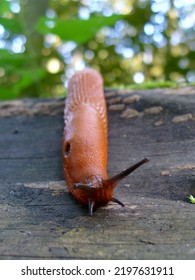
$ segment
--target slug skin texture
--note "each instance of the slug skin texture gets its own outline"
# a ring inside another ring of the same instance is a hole
[[[107,163],[107,114],[106,105],[103,88],[103,80],[100,74],[96,71],[92,69],[85,69],[75,74],[70,80],[68,84],[68,95],[66,99],[64,113],[64,128],[62,146],[63,172],[69,189],[74,198],[84,205],[88,205],[90,215],[92,215],[93,209],[106,204],[110,201],[113,201],[123,206],[125,205],[113,197],[113,190],[119,181],[132,172],[132,170],[128,173],[129,168],[125,171],[129,174],[117,175],[112,178],[108,178],[106,169]],[[149,160],[144,159],[145,161],[142,160],[133,170]]]

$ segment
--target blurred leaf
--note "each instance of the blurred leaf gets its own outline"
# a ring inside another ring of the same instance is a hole
[[[14,99],[18,97],[18,94],[14,92],[13,87],[8,87],[0,86],[0,100],[9,100]]]
[[[30,86],[40,82],[46,75],[46,71],[42,69],[23,69],[17,71],[17,74],[19,74],[19,78],[18,81],[11,85],[5,87],[0,85],[0,99],[3,100],[9,100],[13,99],[18,98],[22,91]]]
[[[118,20],[122,19],[124,17],[121,15],[113,15],[108,17],[100,16],[94,16],[88,19],[89,20],[73,19],[64,20],[60,19],[53,19],[53,20],[46,18],[41,18],[38,22],[37,27],[37,31],[41,33],[41,34],[45,34],[52,33],[59,36],[62,40],[67,41],[73,41],[81,44],[86,42],[94,37],[98,30],[104,26],[111,26]],[[54,24],[54,28],[50,27],[49,28],[50,24]]]
[[[0,58],[1,66],[2,64],[5,68],[8,64],[12,64],[12,65],[17,67],[22,65],[25,63],[23,62],[28,62],[29,58],[30,57],[25,54],[18,54],[12,53],[7,50],[3,49],[0,49]]]
[[[10,3],[4,0],[3,0],[1,1],[0,2],[0,15],[4,14],[5,13],[10,11],[9,7]]]
[[[85,65],[99,70],[104,78],[104,84],[110,87],[122,85],[126,88],[144,88],[181,86],[175,81],[194,81],[195,62],[194,57],[194,25],[187,29],[182,27],[181,18],[189,18],[193,16],[194,5],[190,5],[190,9],[183,6],[180,10],[173,5],[170,11],[163,13],[153,11],[153,0],[137,0],[139,1],[125,0],[126,6],[131,12],[125,15],[113,15],[109,17],[103,16],[103,8],[109,7],[113,12],[116,2],[115,0],[103,1],[99,7],[90,8],[92,4],[88,1],[84,5],[82,1],[60,0],[43,0],[39,1],[29,0],[0,0],[0,24],[9,32],[1,32],[1,38],[2,42],[0,52],[0,99],[10,99],[28,96],[33,97],[59,95],[63,86],[62,81],[66,82],[69,76],[68,71],[76,68],[74,58],[79,54]],[[58,73],[54,74],[43,71],[53,57],[57,57],[61,65],[65,65],[65,69],[61,69]],[[134,75],[138,72],[144,73],[145,79],[145,84],[134,84]],[[90,16],[88,20],[76,18],[83,8],[87,9]],[[42,35],[51,33],[58,35],[62,40],[49,40]],[[58,48],[64,41],[73,41],[77,43],[74,48],[67,44],[63,49]],[[20,53],[15,53],[8,50],[18,45],[24,45]],[[96,36],[97,32],[103,27],[113,26],[100,36]],[[172,46],[170,39],[178,33],[178,42],[177,46]],[[17,13],[11,5],[18,2],[20,9]],[[16,40],[19,34],[25,36],[26,40]],[[156,8],[161,7],[161,2],[155,1]],[[164,81],[169,79],[173,79],[173,83]],[[46,14],[52,17],[45,17]]]
[[[19,94],[22,90],[28,87],[33,84],[34,84],[38,82],[44,78],[46,74],[46,71],[42,69],[22,69],[24,70],[18,71],[18,72],[21,78],[20,79],[14,86],[13,90],[14,92]]]
[[[21,33],[23,32],[22,27],[20,23],[17,19],[11,18],[13,19],[4,18],[0,17],[0,24],[3,25],[6,30],[14,33]]]

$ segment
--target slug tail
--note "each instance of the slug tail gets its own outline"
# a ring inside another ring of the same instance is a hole
[[[102,106],[105,107],[104,95],[103,86],[103,81],[101,75],[96,71],[92,69],[86,68],[85,70],[79,71],[69,80],[68,87],[67,106],[69,111],[74,110],[75,107],[80,106],[80,103],[84,102],[85,103],[93,104],[95,106],[102,108]]]

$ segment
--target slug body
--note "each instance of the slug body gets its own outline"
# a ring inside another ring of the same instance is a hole
[[[103,81],[101,75],[93,69],[86,69],[76,73],[70,80],[68,86],[68,95],[66,100],[66,104],[64,112],[64,118],[65,124],[64,129],[62,146],[63,168],[64,175],[69,189],[72,195],[81,203],[88,206],[90,215],[92,215],[93,209],[107,204],[110,200],[116,202],[123,206],[125,206],[119,200],[113,197],[113,191],[119,181],[129,174],[139,166],[148,161],[148,159],[144,159],[138,163],[115,176],[109,179],[106,170],[107,160],[107,114],[103,88]]]

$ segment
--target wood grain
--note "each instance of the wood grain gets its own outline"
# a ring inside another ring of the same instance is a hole
[[[195,259],[195,206],[187,202],[187,195],[195,195],[195,87],[186,87],[176,89],[161,89],[142,91],[113,90],[107,89],[105,93],[108,105],[124,104],[123,110],[115,110],[108,111],[109,125],[109,150],[108,173],[112,175],[145,157],[150,157],[150,162],[125,179],[116,192],[116,196],[127,205],[125,209],[112,203],[105,207],[97,210],[93,217],[89,217],[87,209],[76,202],[68,193],[62,176],[61,143],[63,127],[63,99],[39,100],[24,100],[0,103],[0,221],[0,259],[7,259],[118,259]],[[121,117],[122,112],[128,109],[139,111],[138,115],[132,118]],[[174,122],[175,118],[187,114],[191,116],[184,121]],[[152,107],[160,107],[162,110],[151,110]],[[135,100],[129,103],[124,100]],[[138,98],[129,98],[136,95]]]

